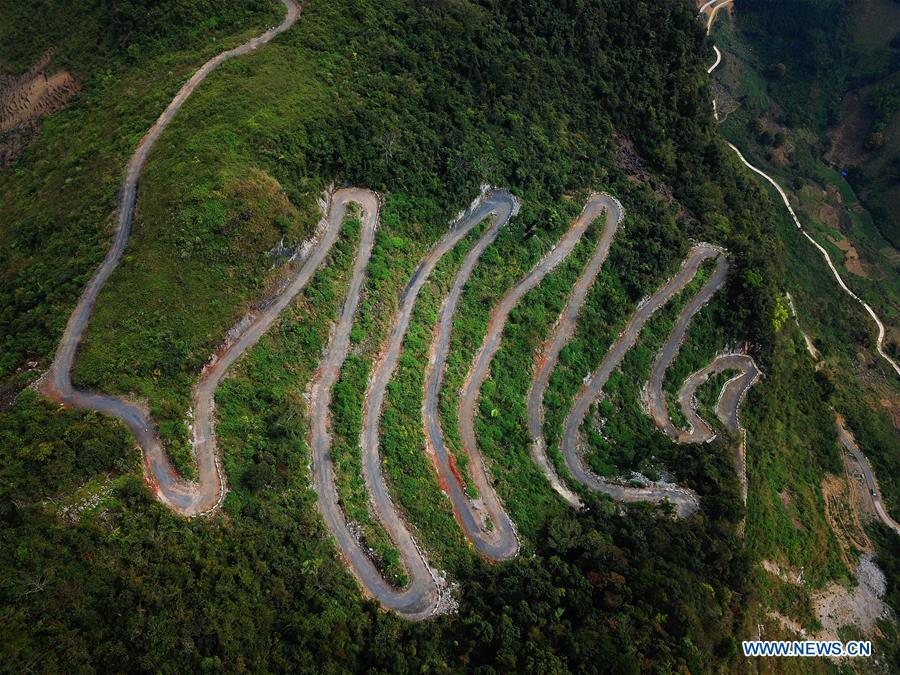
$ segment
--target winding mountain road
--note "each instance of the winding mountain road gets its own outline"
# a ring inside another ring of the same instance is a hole
[[[193,444],[199,479],[192,483],[177,475],[146,411],[122,398],[74,389],[71,382],[72,364],[99,292],[120,261],[129,237],[140,175],[155,142],[192,92],[223,61],[255,50],[295,24],[300,10],[295,0],[281,0],[287,12],[281,25],[209,60],[189,79],[143,138],[130,159],[119,195],[117,229],[111,248],[84,291],[69,320],[53,362],[41,385],[41,392],[67,406],[92,409],[115,417],[129,426],[144,454],[144,472],[160,500],[178,513],[189,517],[209,513],[223,503],[226,487],[215,439],[215,389],[232,364],[255,344],[321,266],[337,238],[349,204],[360,205],[362,229],[347,293],[311,387],[308,413],[312,476],[320,511],[345,561],[364,590],[382,605],[409,619],[424,619],[448,608],[442,577],[433,570],[390,497],[380,456],[380,424],[387,388],[398,363],[417,297],[441,258],[488,217],[492,221],[467,255],[441,308],[426,369],[422,414],[428,449],[461,526],[479,553],[492,560],[506,560],[518,554],[519,542],[515,527],[497,497],[478,447],[474,428],[480,394],[513,308],[572,252],[591,223],[605,213],[605,227],[549,338],[541,345],[527,399],[531,455],[555,490],[572,506],[581,506],[580,499],[556,473],[547,455],[543,431],[543,397],[561,352],[571,339],[580,313],[624,217],[624,208],[611,194],[594,194],[554,247],[510,289],[493,310],[485,336],[466,377],[458,406],[458,428],[480,498],[476,503],[468,498],[453,458],[444,443],[439,414],[439,404],[453,321],[462,293],[481,255],[519,208],[519,200],[505,189],[485,191],[455,222],[418,265],[399,298],[388,335],[374,363],[365,395],[360,443],[363,473],[373,512],[397,548],[410,580],[406,588],[397,588],[385,580],[347,522],[335,484],[330,431],[332,394],[350,347],[350,334],[364,287],[379,220],[378,195],[362,188],[345,188],[328,197],[321,226],[290,282],[266,307],[245,317],[246,328],[219,350],[201,374],[193,392]],[[678,397],[691,428],[678,430],[671,421],[662,390],[664,376],[678,352],[694,315],[725,282],[728,266],[722,251],[706,243],[694,246],[678,273],[638,308],[595,372],[585,380],[566,418],[561,447],[566,466],[579,483],[624,502],[672,502],[679,517],[694,513],[700,504],[695,492],[669,483],[651,482],[636,488],[595,476],[585,465],[579,451],[579,432],[586,415],[652,315],[689,284],[705,260],[717,259],[715,271],[699,293],[684,307],[654,364],[647,390],[649,411],[658,425],[674,440],[684,443],[710,440],[714,433],[695,411],[696,389],[714,373],[736,370],[740,373],[724,385],[715,411],[728,429],[739,431],[738,410],[744,394],[760,375],[751,357],[735,353],[724,354],[686,379]],[[822,252],[842,288],[863,305],[879,326],[878,352],[900,373],[900,369],[882,350],[884,328],[872,309],[847,288],[824,249],[803,230],[783,191],[774,180],[748,163],[732,145],[741,161],[776,187],[799,229]],[[714,0],[703,5],[710,27],[716,11],[732,0]],[[841,441],[855,455],[853,440],[845,432]],[[722,60],[718,49],[710,73]]]
[[[787,194],[780,185],[770,176],[747,161],[738,148],[729,142],[728,144],[743,164],[769,182],[777,191],[797,228],[803,235],[821,253],[838,284],[847,294],[861,305],[876,324],[877,328],[876,349],[879,355],[892,367],[896,374],[900,376],[900,365],[885,353],[883,346],[886,330],[884,325],[872,307],[849,288],[837,270],[825,248],[816,241],[802,226],[789,201]]]
[[[688,430],[677,429],[671,419],[663,387],[666,372],[674,361],[687,334],[691,321],[700,310],[725,284],[728,271],[727,260],[724,255],[718,258],[715,270],[703,287],[681,311],[669,336],[651,367],[651,372],[645,391],[645,399],[648,411],[659,428],[673,440],[681,444],[710,442],[716,435],[697,412],[695,395],[698,388],[712,376],[719,373],[734,370],[740,372],[724,384],[716,405],[716,414],[728,430],[734,433],[741,432],[741,438],[736,450],[735,463],[745,502],[747,493],[745,446],[745,435],[739,424],[738,411],[744,396],[749,389],[759,378],[760,372],[751,356],[741,353],[727,353],[718,355],[710,364],[692,374],[685,380],[678,396],[680,408],[689,424]]]
[[[821,245],[804,229],[791,205],[786,192],[776,180],[747,160],[738,148],[728,141],[728,145],[744,165],[773,186],[781,198],[796,227],[811,244],[820,252],[838,284],[849,296],[860,304],[875,323],[877,328],[876,347],[877,352],[892,368],[896,374],[900,375],[900,365],[885,352],[883,347],[886,330],[884,325],[872,307],[853,292],[847,285],[839,273],[825,248]],[[876,512],[885,524],[900,535],[900,527],[887,512],[882,503],[875,478],[868,460],[856,444],[852,436],[838,420],[838,434],[840,442],[854,457],[862,469],[871,493]],[[714,19],[719,8],[733,0],[711,0],[700,7],[700,14],[707,12],[707,34],[710,34]],[[817,357],[817,351],[806,334],[804,333],[807,349],[815,361]],[[721,61],[721,52],[715,45],[716,59],[707,72],[711,74]],[[792,299],[788,295],[792,312],[797,316]],[[715,101],[713,101],[713,109],[715,115]]]
[[[551,376],[562,350],[572,338],[578,318],[588,293],[608,255],[610,247],[624,218],[624,209],[617,199],[605,193],[592,196],[579,218],[573,226],[585,227],[599,215],[598,208],[606,211],[606,219],[604,229],[593,254],[575,284],[566,305],[556,323],[550,336],[544,343],[537,359],[535,371],[527,397],[527,411],[529,430],[532,440],[530,452],[532,458],[542,471],[556,492],[573,507],[581,508],[581,500],[558,476],[547,453],[543,429],[544,416],[543,399]]]
[[[345,189],[335,194],[331,211],[332,221],[338,224],[342,221],[347,203],[358,203],[363,209],[361,237],[347,293],[338,320],[312,382],[309,408],[310,440],[313,481],[318,497],[318,507],[343,556],[362,587],[379,600],[381,604],[413,619],[431,616],[439,600],[439,589],[433,574],[403,525],[389,501],[380,505],[380,511],[389,530],[402,532],[396,543],[404,554],[404,562],[410,572],[411,583],[405,589],[397,590],[384,579],[351,530],[341,507],[334,476],[334,466],[330,455],[331,439],[330,432],[332,392],[349,349],[350,334],[366,277],[367,266],[372,252],[379,211],[377,196],[369,190]],[[386,487],[381,493],[387,495]]]
[[[294,280],[272,305],[252,318],[252,324],[203,373],[193,392],[194,450],[197,461],[198,479],[196,483],[185,481],[175,472],[147,413],[137,405],[121,398],[75,389],[71,381],[71,371],[78,347],[100,291],[120,261],[130,234],[140,175],[153,146],[187,99],[209,74],[224,61],[254,51],[291,27],[299,17],[300,7],[294,0],[281,0],[287,12],[281,24],[235,48],[221,53],[206,62],[181,88],[162,114],[144,136],[129,161],[118,199],[117,230],[111,248],[85,289],[69,319],[52,363],[40,386],[41,393],[69,407],[91,409],[117,418],[131,430],[144,453],[145,474],[160,499],[177,512],[187,516],[209,513],[220,505],[225,496],[225,483],[217,452],[213,422],[215,389],[229,366],[263,334],[281,310],[305,284],[325,255],[327,247],[317,246]]]
[[[465,263],[443,307],[432,345],[432,358],[426,373],[426,395],[423,408],[423,414],[430,447],[436,459],[442,482],[450,497],[457,517],[469,538],[480,553],[493,560],[509,559],[518,553],[519,544],[514,525],[502,507],[489,478],[482,455],[478,450],[474,425],[481,388],[490,374],[491,362],[501,344],[503,331],[510,313],[528,292],[539,285],[543,278],[570,255],[590,225],[606,211],[607,218],[606,226],[589,269],[594,269],[592,279],[606,255],[622,216],[621,204],[608,194],[592,194],[584,208],[553,248],[521,279],[512,287],[493,310],[484,338],[465,380],[458,405],[458,428],[469,460],[470,474],[480,496],[478,503],[468,499],[453,459],[444,446],[438,412],[441,377],[447,355],[449,335],[461,290],[471,271],[471,265]],[[558,478],[548,461],[541,467],[553,485],[563,494],[567,493],[577,500]],[[485,527],[487,517],[491,520],[493,530]],[[535,421],[529,409],[529,422]],[[537,415],[543,416],[538,404]]]
[[[502,560],[515,557],[520,547],[513,523],[504,509],[489,479],[481,456],[474,444],[474,431],[467,435],[461,420],[460,429],[470,461],[470,473],[481,497],[477,505],[466,496],[463,483],[454,459],[444,443],[439,416],[439,401],[453,321],[463,289],[484,251],[496,238],[518,207],[517,201],[504,211],[503,217],[495,217],[478,241],[466,255],[440,311],[438,323],[435,329],[425,372],[425,391],[422,410],[427,448],[441,479],[441,486],[450,498],[456,518],[479,553],[492,560]],[[487,519],[491,521],[492,527],[487,528]]]
[[[866,482],[875,512],[886,526],[900,536],[900,525],[889,514],[883,504],[880,490],[868,460],[858,446],[853,436],[845,426],[843,420],[840,416],[836,416],[836,424],[839,441],[854,458],[860,468]]]
[[[504,223],[518,210],[518,200],[506,190],[492,190],[479,197],[419,264],[401,295],[397,309],[391,323],[390,333],[375,363],[366,393],[360,442],[365,483],[376,515],[397,547],[411,580],[408,588],[399,591],[386,582],[368,560],[359,557],[359,545],[355,542],[338,541],[360,581],[382,604],[411,619],[425,618],[442,610],[442,592],[438,577],[428,565],[422,552],[393,505],[382,471],[380,452],[380,422],[387,388],[398,361],[418,294],[442,256],[451,249],[467,234],[486,218],[493,217],[492,228]]]
[[[619,366],[625,355],[635,344],[643,327],[653,314],[690,283],[703,262],[721,255],[719,250],[707,244],[700,244],[693,247],[679,272],[651,297],[641,304],[619,337],[611,347],[599,368],[589,376],[579,392],[565,422],[561,446],[566,465],[577,480],[592,490],[604,492],[618,501],[629,502],[646,501],[671,502],[679,516],[688,516],[699,508],[699,498],[693,491],[670,483],[652,482],[640,487],[626,486],[596,475],[585,465],[580,452],[580,429],[590,407],[600,396],[604,387],[610,376]]]

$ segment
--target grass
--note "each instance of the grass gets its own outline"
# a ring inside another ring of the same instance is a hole
[[[729,433],[717,415],[716,408],[723,386],[737,374],[733,371],[725,371],[712,376],[696,391],[697,411],[702,418],[718,436]]]
[[[228,31],[203,29],[190,39],[183,39],[177,48],[152,50],[138,64],[124,64],[110,57],[101,71],[88,52],[73,50],[89,63],[71,59],[63,41],[55,65],[70,67],[84,82],[84,90],[66,108],[43,122],[36,139],[16,164],[0,172],[0,267],[4,274],[0,330],[3,348],[0,358],[0,377],[6,377],[28,357],[46,358],[53,350],[77,298],[106,251],[112,231],[116,199],[124,167],[138,140],[197,66],[222,49],[239,44],[272,20],[268,4],[261,14],[250,14]],[[30,52],[9,61],[8,66],[22,67],[34,57]],[[66,36],[80,36],[69,28]],[[45,37],[26,44],[37,45]]]
[[[497,304],[513,285],[523,278],[538,260],[552,248],[579,212],[579,200],[574,199],[560,204],[547,207],[531,204],[524,205],[523,213],[502,231],[492,246],[486,251],[465,288],[452,324],[448,355],[439,405],[440,415],[445,443],[454,456],[461,473],[467,483],[470,497],[477,497],[468,468],[469,461],[459,434],[457,413],[460,393],[466,377],[485,336],[491,313]],[[601,220],[591,225],[568,258],[560,264],[569,270],[570,282],[561,284],[552,275],[530,294],[557,294],[575,281],[572,272],[585,266],[604,224]],[[545,227],[538,237],[527,237],[526,233],[539,222]],[[517,392],[517,398],[523,401],[528,387]],[[492,408],[488,414],[494,418],[500,414],[499,408]],[[483,388],[495,389],[490,377]],[[516,331],[517,325],[508,321],[509,331]]]
[[[837,543],[825,520],[821,481],[824,473],[840,471],[839,457],[829,409],[822,401],[821,385],[817,382],[812,364],[804,357],[805,349],[797,330],[788,323],[780,339],[779,350],[760,382],[752,389],[742,410],[742,420],[748,431],[747,468],[749,482],[746,535],[747,546],[756,558],[787,562],[797,569],[803,568],[811,588],[821,587],[827,580],[847,574],[841,562]],[[776,403],[788,396],[793,404],[789,409]],[[800,387],[807,395],[787,394],[794,387]]]

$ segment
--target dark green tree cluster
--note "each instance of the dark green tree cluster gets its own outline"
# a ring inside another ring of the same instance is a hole
[[[493,567],[476,560],[459,580],[459,613],[413,626],[362,601],[318,517],[305,474],[305,424],[274,377],[233,395],[264,424],[246,431],[247,461],[239,464],[224,511],[214,520],[183,521],[155,502],[143,483],[131,439],[111,421],[87,413],[58,410],[29,391],[14,393],[30,375],[19,373],[0,414],[0,636],[5,664],[52,671],[338,671],[369,668],[394,672],[461,670],[613,672],[711,670],[735,655],[733,639],[746,598],[746,563],[734,532],[741,512],[731,476],[720,480],[724,458],[709,472],[700,450],[685,470],[712,497],[691,523],[678,522],[647,506],[620,511],[599,498],[584,512],[550,516],[521,558]],[[430,243],[484,180],[508,187],[536,206],[528,220],[530,235],[545,233],[541,217],[578,189],[612,187],[636,207],[628,238],[614,261],[623,274],[621,312],[629,311],[650,282],[680,262],[689,236],[727,244],[733,258],[728,335],[748,338],[763,366],[773,343],[772,315],[778,245],[769,227],[771,213],[758,186],[738,169],[711,122],[705,66],[709,47],[692,7],[680,1],[618,0],[308,3],[297,27],[274,44],[291,70],[291,50],[316,64],[312,99],[254,125],[241,116],[243,103],[217,101],[209,116],[221,125],[222,152],[270,172],[298,204],[332,180],[402,194],[392,213]],[[30,357],[47,363],[68,312],[102,252],[100,225],[111,211],[121,166],[102,174],[105,201],[60,223],[38,210],[2,226],[1,373],[9,377]],[[123,68],[141,68],[146,50],[205,34],[197,25],[225,27],[262,3],[171,2],[84,6],[98,29],[75,46],[102,46]],[[613,129],[632,138],[654,177],[674,198],[630,186],[613,163]],[[73,519],[60,517],[64,494],[105,472],[113,474],[100,512]],[[0,182],[24,205],[50,163],[32,167],[44,137]],[[215,77],[238,89],[255,77],[288,77],[265,60],[232,63]],[[49,2],[35,10],[60,37],[65,14]],[[172,359],[204,358],[209,345],[183,342]],[[70,125],[87,124],[96,101],[87,90]],[[388,278],[392,261],[378,254],[371,270],[374,279]],[[349,392],[338,391],[336,401],[358,403]],[[228,274],[219,260],[207,274]],[[35,170],[34,184],[15,182]],[[84,160],[78,170],[100,171]],[[171,178],[190,184],[195,174]]]

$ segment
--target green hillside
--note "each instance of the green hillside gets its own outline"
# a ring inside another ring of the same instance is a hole
[[[457,609],[422,623],[408,622],[362,595],[318,509],[310,471],[309,389],[345,297],[360,235],[359,213],[347,219],[325,261],[261,340],[234,365],[216,393],[216,429],[228,491],[221,509],[209,517],[184,519],[155,499],[140,451],[124,426],[101,414],[57,406],[36,391],[79,296],[109,246],[122,172],[135,145],[193,71],[209,58],[282,21],[282,7],[262,0],[126,2],[83,0],[66,7],[51,2],[0,6],[0,72],[22,73],[52,47],[48,70],[68,70],[83,86],[65,108],[42,121],[32,143],[0,175],[0,538],[0,667],[47,671],[560,672],[750,672],[739,645],[774,609],[810,631],[819,628],[810,597],[834,580],[849,586],[854,575],[826,518],[822,476],[842,472],[831,407],[839,407],[872,460],[891,510],[900,510],[895,431],[875,401],[879,392],[897,392],[897,382],[873,356],[873,331],[858,306],[840,293],[814,249],[802,240],[768,190],[738,163],[723,137],[745,140],[746,110],[722,127],[710,115],[710,44],[691,4],[677,1],[308,1],[295,25],[253,54],[226,61],[195,91],[155,145],[141,177],[132,232],[122,260],[100,293],[72,372],[75,386],[125,397],[146,407],[178,472],[195,478],[191,425],[192,387],[230,329],[298,270],[289,254],[317,231],[322,195],[329,186],[364,186],[382,197],[380,222],[360,304],[331,404],[332,456],[340,505],[386,580],[401,587],[408,578],[398,551],[374,512],[361,472],[360,433],[368,383],[390,333],[392,316],[416,266],[485,184],[507,188],[523,206],[485,252],[460,296],[439,411],[445,429],[456,429],[456,398],[498,302],[556,243],[593,190],[610,192],[627,213],[548,387],[544,424],[551,460],[565,476],[559,439],[572,402],[641,303],[676,273],[694,242],[710,242],[727,250],[731,268],[726,286],[696,317],[665,384],[671,400],[683,380],[725,348],[746,347],[764,374],[743,403],[749,495],[744,505],[732,458],[739,438],[724,431],[710,444],[676,445],[655,426],[640,403],[651,362],[709,268],[649,322],[589,417],[616,420],[590,436],[585,460],[600,475],[668,476],[700,496],[700,512],[685,520],[649,503],[625,506],[583,489],[584,510],[570,509],[531,461],[525,401],[538,353],[602,233],[602,219],[592,224],[571,254],[514,308],[480,399],[476,431],[497,492],[515,524],[522,551],[509,562],[490,563],[468,543],[426,451],[422,421],[423,371],[440,306],[485,222],[441,259],[417,301],[381,419],[381,454],[391,497],[434,567],[446,574]],[[827,363],[816,370],[795,320],[787,321],[785,292],[792,292]],[[895,320],[896,291],[862,279],[854,289]],[[762,559],[805,570],[805,586],[779,585],[760,571]],[[885,664],[898,663],[897,630],[884,621],[878,648]],[[882,541],[891,602],[897,607],[897,564]],[[462,442],[451,430],[447,442],[467,476]],[[718,394],[709,383],[699,395],[707,419]],[[721,44],[745,48],[728,25]],[[858,228],[877,236],[863,215]]]

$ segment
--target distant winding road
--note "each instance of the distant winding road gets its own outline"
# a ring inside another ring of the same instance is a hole
[[[875,323],[877,328],[876,349],[878,353],[892,368],[896,374],[900,375],[900,365],[884,351],[883,346],[886,331],[884,325],[872,307],[851,290],[839,273],[826,250],[804,229],[791,205],[786,192],[775,179],[748,161],[736,146],[728,141],[728,145],[746,167],[761,177],[776,189],[797,228],[810,243],[819,251],[840,287],[853,299],[861,305]],[[887,512],[882,503],[875,478],[868,460],[856,444],[852,436],[841,423],[839,417],[837,425],[839,441],[854,457],[862,469],[872,496],[876,512],[885,524],[900,535],[900,527]],[[717,10],[733,0],[711,0],[700,7],[700,13],[707,15],[706,33],[710,34]],[[721,52],[715,45],[716,60],[707,70],[711,74],[721,61]],[[807,348],[815,361],[817,353],[808,336],[804,333]],[[792,312],[797,316],[792,300],[789,296]],[[715,101],[713,101],[713,109],[715,114]]]
[[[884,507],[881,497],[881,493],[869,462],[856,443],[854,437],[845,426],[841,418],[837,415],[836,424],[839,440],[846,450],[851,453],[863,473],[874,509],[876,513],[885,525],[900,536],[900,525],[890,515]]]
[[[743,164],[774,187],[780,196],[796,227],[803,235],[821,253],[838,284],[846,293],[863,307],[875,323],[877,328],[876,349],[879,355],[892,367],[896,374],[900,376],[900,365],[884,351],[883,346],[886,331],[884,325],[872,307],[852,291],[847,285],[839,273],[826,250],[804,229],[792,207],[785,191],[778,182],[762,170],[748,162],[737,147],[728,142],[729,146]],[[709,34],[716,14],[721,7],[729,4],[734,0],[712,0],[700,7],[700,14],[707,14],[707,34]],[[715,45],[716,61],[708,68],[708,73],[712,73],[721,61],[721,53]]]
[[[160,499],[180,514],[191,516],[206,513],[220,506],[225,494],[225,483],[217,452],[213,424],[215,388],[230,365],[263,334],[281,310],[306,283],[327,252],[325,245],[316,248],[288,288],[265,310],[253,317],[250,326],[205,369],[193,393],[194,449],[197,459],[198,483],[185,481],[176,474],[147,413],[138,406],[121,398],[75,389],[71,381],[71,371],[78,347],[101,289],[120,261],[129,237],[140,175],[153,146],[187,99],[209,74],[225,60],[252,52],[292,26],[299,16],[300,8],[294,0],[281,0],[287,12],[281,24],[235,48],[221,53],[206,62],[181,88],[165,110],[141,140],[128,163],[124,181],[119,191],[117,229],[111,248],[85,289],[69,319],[51,366],[41,384],[41,393],[69,407],[90,409],[116,417],[132,431],[144,453],[145,473]]]

